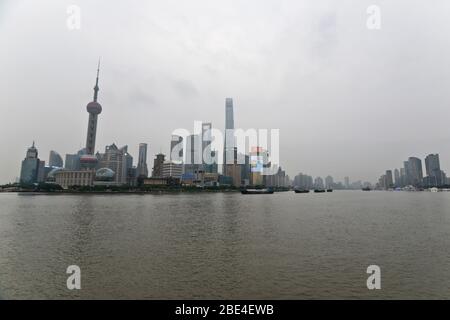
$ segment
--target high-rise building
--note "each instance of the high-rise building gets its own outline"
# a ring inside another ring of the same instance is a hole
[[[243,171],[245,164],[238,164],[238,160],[237,148],[234,148],[234,163],[232,164],[224,164],[224,172],[226,172],[228,178],[231,178],[231,184],[236,187],[242,186],[243,182],[243,178],[244,176]],[[217,173],[217,171],[215,172],[208,172],[211,173]]]
[[[80,170],[80,160],[81,156],[85,154],[86,152],[85,148],[84,148],[80,150],[75,154],[66,154],[65,162],[65,166],[64,168],[68,170],[76,170],[74,171]]]
[[[316,177],[314,180],[314,188],[319,189],[324,189],[324,183],[322,178],[320,177]]]
[[[37,182],[42,183],[40,182],[44,182],[46,177],[45,174],[45,161],[40,160],[39,163],[38,169],[38,173]]]
[[[212,154],[211,156],[212,131],[211,133],[212,128],[212,124],[210,123],[202,123],[202,157],[203,163],[207,162],[211,162]]]
[[[250,167],[251,165],[250,184],[256,186],[263,185],[264,181],[264,170],[267,166],[269,157],[268,151],[263,149],[262,147],[252,147],[250,154]],[[227,167],[225,164],[225,168]]]
[[[438,187],[443,185],[446,184],[446,177],[445,173],[441,170],[440,165],[439,154],[430,154],[425,158],[425,162],[426,172],[427,176],[425,180],[425,185],[429,187]]]
[[[233,98],[226,98],[225,103],[225,130],[224,153],[224,165],[229,164],[233,164],[234,162],[233,158],[234,154],[235,143],[234,132],[234,119],[233,102]],[[224,166],[224,175],[226,175],[226,166]]]
[[[38,150],[36,149],[34,141],[32,145],[27,151],[25,159],[22,161],[20,177],[20,183],[25,184],[32,184],[38,182],[38,173],[40,165],[40,161],[38,157]]]
[[[125,184],[127,183],[129,169],[132,168],[132,164],[133,160],[132,156],[128,152],[126,146],[119,148],[113,143],[113,144],[105,147],[105,152],[99,155],[99,159],[98,166],[100,169],[107,168],[114,172],[114,183],[118,185]]]
[[[385,174],[383,175],[379,178],[378,184],[378,188],[381,189],[387,189],[387,179]]]
[[[63,160],[59,153],[56,153],[58,152],[51,150],[49,156],[49,167],[55,167],[62,168],[63,166]]]
[[[246,186],[250,184],[251,170],[250,156],[248,155],[238,153],[238,162],[236,163],[241,163],[240,168],[241,166],[241,181],[244,186]]]
[[[392,170],[387,170],[385,174],[385,187],[386,189],[394,187],[393,178]]]
[[[212,123],[203,123],[202,126],[202,167],[201,165],[203,171],[209,173],[218,173],[218,165],[216,157],[216,151],[212,149]]]
[[[163,177],[163,164],[165,161],[165,155],[161,153],[160,153],[158,154],[157,154],[154,160],[154,164],[152,170],[152,177],[156,178],[160,178]]]
[[[170,150],[170,154],[169,158],[171,162],[172,161],[176,163],[181,164],[183,163],[183,158],[184,154],[183,149],[183,137],[176,135],[172,135],[171,139]]]
[[[404,186],[411,185],[412,183],[412,177],[411,170],[410,166],[409,161],[404,161],[404,179],[403,184],[404,182]]]
[[[329,174],[325,179],[325,185],[327,189],[333,189],[334,187],[334,180]]]
[[[401,182],[400,171],[397,169],[395,169],[394,172],[394,183],[396,187],[400,187],[401,186]]]
[[[344,179],[345,188],[348,189],[350,189],[350,180],[348,176],[347,175]]]
[[[439,155],[437,154],[430,154],[425,158],[425,162],[426,172],[427,176],[436,176],[440,174],[440,164]]]
[[[293,186],[297,188],[302,189],[309,190],[314,188],[314,184],[313,179],[311,176],[301,173],[298,174],[298,175],[294,177],[294,179]]]
[[[404,167],[402,168],[400,168],[400,185],[398,186],[402,187],[405,187],[407,184],[406,171]]]
[[[286,172],[280,167],[278,167],[278,169],[276,173],[272,175],[265,175],[264,178],[265,182],[265,186],[270,187],[286,187],[287,185],[287,179]]]
[[[133,157],[128,152],[128,146],[124,146],[122,149],[124,152],[124,159],[125,167],[123,173],[124,176],[128,176],[130,171],[133,167]]]
[[[188,173],[193,174],[197,172],[201,169],[202,161],[202,157],[201,153],[202,147],[202,140],[200,135],[189,135],[186,140],[186,161],[184,167],[184,173]]]
[[[145,143],[140,143],[139,146],[139,154],[137,168],[137,176],[140,177],[148,177],[147,157],[147,144]]]
[[[408,166],[410,171],[410,175],[409,180],[410,178],[410,183],[414,186],[421,186],[423,181],[423,176],[422,161],[418,158],[414,157],[410,157],[408,160]]]

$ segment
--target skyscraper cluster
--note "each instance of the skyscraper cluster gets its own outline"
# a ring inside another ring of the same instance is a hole
[[[404,188],[414,188],[418,189],[423,188],[441,187],[450,184],[445,172],[441,169],[440,165],[439,154],[429,154],[425,159],[425,176],[423,170],[422,159],[415,157],[409,157],[408,160],[404,161],[403,165],[400,169],[388,170],[380,177],[376,188],[387,190],[397,188],[397,189]]]
[[[320,177],[313,178],[312,176],[302,173],[297,174],[292,181],[292,185],[294,188],[306,190],[319,189],[325,189],[348,190],[359,190],[365,187],[371,187],[371,183],[367,182],[357,181],[351,182],[349,177],[344,177],[344,183],[337,181],[335,181],[333,177],[329,175],[324,178]]]
[[[155,156],[152,174],[152,179],[169,178],[179,178],[182,185],[211,186],[221,186],[225,185],[237,187],[251,185],[261,185],[275,187],[287,187],[290,179],[282,168],[278,167],[273,175],[265,175],[254,169],[259,164],[259,160],[266,166],[270,165],[268,152],[257,146],[252,146],[247,155],[238,152],[234,135],[234,107],[232,98],[225,98],[225,129],[222,171],[219,166],[218,151],[212,148],[212,133],[213,127],[211,122],[201,122],[201,132],[184,137],[173,135],[171,139],[169,160],[167,161],[164,154],[159,154]],[[147,179],[148,183],[154,183],[151,179]]]
[[[225,98],[225,112],[224,163],[220,171],[218,157],[219,151],[212,148],[212,124],[208,122],[201,123],[201,132],[184,137],[176,135],[172,135],[170,143],[170,153],[169,157],[161,153],[157,154],[154,160],[150,178],[147,163],[148,144],[144,143],[139,143],[139,152],[137,166],[133,166],[133,158],[128,152],[128,146],[119,147],[114,143],[105,147],[104,153],[96,151],[97,124],[103,108],[98,101],[100,66],[99,61],[96,77],[93,100],[87,104],[86,109],[89,113],[85,147],[75,153],[66,155],[64,164],[61,156],[55,151],[50,152],[49,165],[45,167],[45,162],[39,159],[37,150],[34,144],[28,149],[26,156],[22,163],[20,179],[22,184],[34,184],[40,182],[47,182],[57,184],[64,188],[103,185],[113,186],[167,183],[168,180],[180,184],[202,186],[215,186],[226,185],[238,187],[248,185],[263,185],[277,187],[285,187],[290,184],[289,178],[281,167],[277,167],[272,175],[263,174],[260,169],[270,166],[269,155],[268,151],[258,146],[252,146],[248,153],[242,154],[238,152],[234,135],[234,121],[233,98]]]

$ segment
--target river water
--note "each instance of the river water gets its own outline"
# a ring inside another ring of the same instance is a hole
[[[380,298],[385,299],[450,299],[450,193],[336,191],[323,194],[298,194],[286,192],[269,195],[242,195],[238,193],[183,193],[148,195],[89,195],[0,194],[0,298],[7,299],[217,299],[332,299],[339,298],[362,299]],[[81,268],[81,290],[68,290],[66,269],[71,264]],[[367,290],[368,265],[378,265],[381,269],[381,290]]]

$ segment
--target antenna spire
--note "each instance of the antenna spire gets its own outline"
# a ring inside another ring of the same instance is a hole
[[[97,72],[96,83],[94,89],[94,102],[97,102],[97,100],[99,88],[98,84],[99,80],[100,63],[100,59],[99,57]]]

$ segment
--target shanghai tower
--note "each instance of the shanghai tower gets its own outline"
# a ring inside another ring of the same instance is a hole
[[[102,111],[102,107],[97,101],[98,94],[99,88],[98,86],[99,76],[100,60],[98,64],[96,83],[94,89],[94,96],[93,101],[88,104],[86,108],[89,115],[88,128],[87,132],[86,147],[86,155],[94,155],[95,151],[96,132],[97,128],[97,122],[98,116]]]
[[[224,174],[226,174],[226,165],[234,163],[234,149],[235,145],[234,140],[234,126],[233,103],[233,98],[226,98],[225,105],[225,132],[224,155]]]

